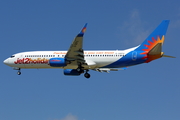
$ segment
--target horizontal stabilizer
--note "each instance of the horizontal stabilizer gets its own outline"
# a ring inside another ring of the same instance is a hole
[[[105,72],[109,73],[109,71],[113,71],[126,70],[128,68],[124,67],[126,68],[113,69],[115,68],[99,68],[93,69],[96,71],[101,72]]]
[[[171,58],[175,58],[177,57],[166,55],[161,56],[163,57],[167,57]]]

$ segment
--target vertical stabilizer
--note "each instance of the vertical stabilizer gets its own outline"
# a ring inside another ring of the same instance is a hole
[[[151,61],[159,58],[162,57],[163,53],[162,51],[162,47],[165,37],[166,32],[169,24],[169,20],[163,20],[157,28],[148,36],[145,40],[136,50],[137,51],[142,51],[141,55],[143,55],[142,59],[145,59],[147,63]]]

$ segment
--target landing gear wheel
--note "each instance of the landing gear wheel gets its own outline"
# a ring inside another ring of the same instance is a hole
[[[81,68],[77,68],[77,71],[80,72],[82,71]]]
[[[89,78],[90,78],[90,74],[89,73],[85,73],[84,76],[84,77]]]
[[[77,72],[81,73],[85,73],[83,72],[85,71],[80,68],[75,69],[77,70]]]
[[[21,75],[21,72],[19,71],[16,73],[19,75]]]

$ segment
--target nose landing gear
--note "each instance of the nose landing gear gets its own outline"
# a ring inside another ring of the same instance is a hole
[[[19,69],[17,73],[19,75],[21,75],[21,73]]]
[[[18,70],[17,74],[20,75],[21,75],[21,71],[20,70],[22,69],[18,68],[13,68],[14,70]]]

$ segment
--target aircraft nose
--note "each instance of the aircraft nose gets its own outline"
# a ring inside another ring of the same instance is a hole
[[[2,62],[7,65],[9,64],[9,60],[7,59]]]

